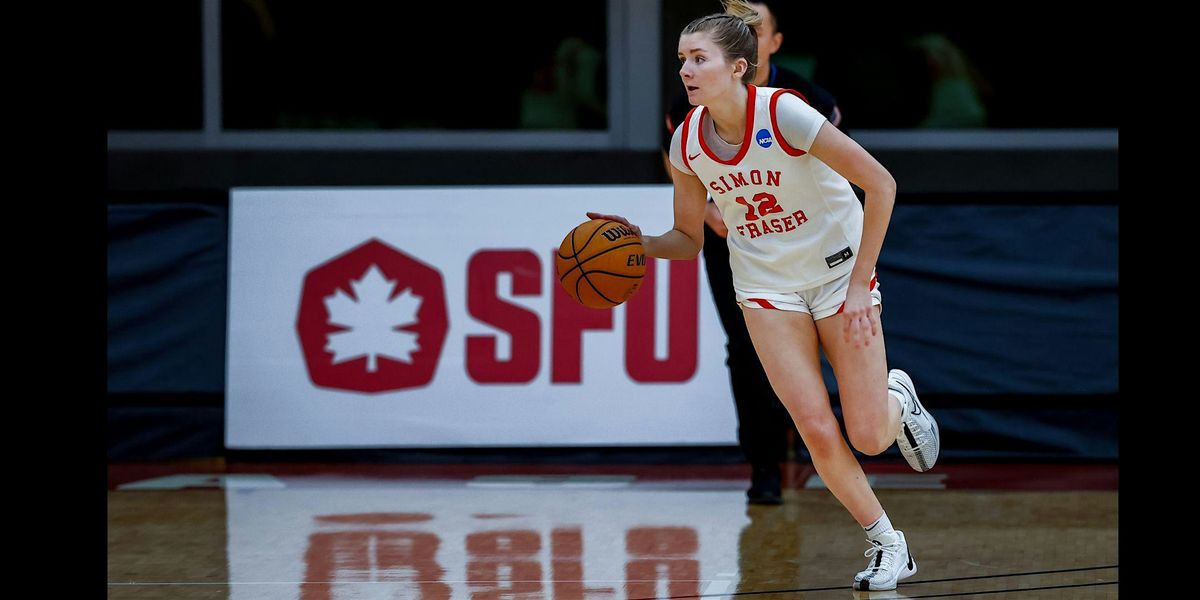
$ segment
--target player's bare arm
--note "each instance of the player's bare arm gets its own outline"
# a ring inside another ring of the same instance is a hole
[[[855,141],[826,121],[821,127],[810,148],[810,154],[865,191],[863,230],[857,260],[852,273],[852,285],[867,289],[882,246],[896,197],[896,182],[887,169]]]
[[[707,197],[707,192],[698,177],[681,171],[672,164],[671,174],[674,185],[674,224],[671,230],[659,236],[643,236],[643,243],[647,255],[670,259],[688,260],[695,257],[703,247],[704,235],[703,231]]]

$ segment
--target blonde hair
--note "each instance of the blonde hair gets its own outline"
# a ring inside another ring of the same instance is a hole
[[[757,71],[757,36],[754,29],[763,23],[762,16],[745,0],[722,0],[722,5],[726,12],[713,14],[694,20],[683,29],[681,36],[696,33],[708,33],[728,61],[733,62],[740,58],[744,58],[749,66],[742,77],[743,83],[749,83],[753,81]]]

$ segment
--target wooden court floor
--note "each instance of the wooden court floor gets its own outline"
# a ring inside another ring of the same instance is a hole
[[[746,467],[739,465],[445,465],[181,465],[110,465],[108,501],[108,599],[270,599],[331,600],[370,598],[570,599],[729,598],[1116,598],[1119,589],[1116,465],[946,465],[921,475],[896,464],[863,465],[894,525],[907,536],[919,571],[892,592],[862,593],[849,589],[854,573],[866,566],[864,533],[807,466],[788,465],[782,506],[747,506],[744,495]]]

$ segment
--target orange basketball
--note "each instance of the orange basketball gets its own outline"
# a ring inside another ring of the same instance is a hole
[[[638,234],[623,224],[611,220],[594,219],[578,225],[566,236],[560,246],[556,261],[556,267],[560,282],[567,294],[584,305],[593,308],[611,308],[629,299],[638,290],[645,272],[646,256]]]

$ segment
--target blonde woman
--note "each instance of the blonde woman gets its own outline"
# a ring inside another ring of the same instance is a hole
[[[660,236],[642,236],[647,255],[670,259],[691,260],[702,250],[707,196],[712,195],[726,227],[734,290],[754,346],[774,390],[793,419],[825,485],[867,533],[869,565],[853,579],[854,590],[888,590],[917,570],[903,532],[894,529],[840,430],[821,374],[819,352],[823,348],[835,372],[849,442],[866,455],[879,455],[896,442],[909,465],[921,472],[933,467],[940,449],[937,423],[918,401],[911,378],[899,369],[888,370],[880,318],[881,294],[874,270],[894,205],[897,185],[887,169],[791,90],[752,86],[756,72],[758,12],[743,0],[726,1],[726,12],[697,19],[682,30],[678,47],[681,79],[693,109],[675,131],[669,152],[674,190],[674,227]],[[588,213],[589,218],[609,218],[641,230],[620,216]],[[850,181],[865,191],[865,207],[856,199]]]

